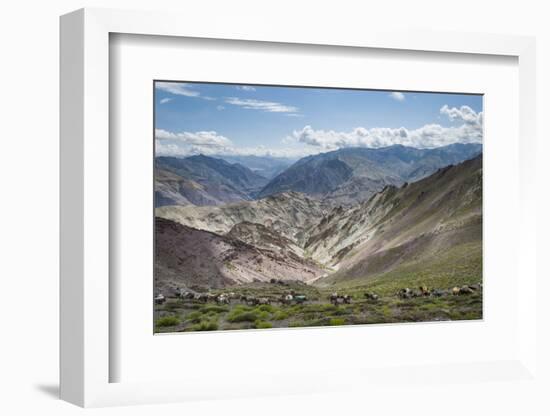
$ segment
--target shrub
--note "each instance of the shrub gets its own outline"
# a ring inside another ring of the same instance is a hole
[[[387,305],[383,305],[381,309],[381,313],[385,316],[383,317],[391,317],[393,314],[391,307]]]
[[[266,311],[259,311],[257,314],[259,319],[261,320],[265,320],[269,319],[270,315],[270,313]]]
[[[191,327],[191,330],[196,331],[213,331],[218,329],[218,324],[215,320],[211,320],[209,321],[201,321],[200,323],[196,324]]]
[[[220,313],[226,312],[229,310],[228,308],[224,306],[214,305],[205,305],[207,306],[203,306],[200,310],[202,310],[200,311],[206,314],[211,312]]]
[[[344,325],[345,323],[345,319],[339,318],[331,318],[329,322],[329,325],[334,326]]]
[[[253,322],[257,321],[259,318],[259,314],[253,311],[242,311],[235,309],[228,315],[227,320],[230,322]]]
[[[192,321],[190,322],[196,323],[200,322],[202,319],[202,313],[199,311],[194,311],[192,312],[191,312],[185,316],[185,320]]]
[[[167,327],[179,325],[181,321],[180,321],[179,317],[175,316],[171,315],[173,316],[166,316],[159,318],[156,322],[156,326],[159,327]]]
[[[297,314],[303,311],[305,305],[294,305],[288,308],[288,310],[293,314]]]
[[[259,321],[259,320],[255,322],[255,328],[260,329],[272,328],[274,326],[269,322],[263,321]]]
[[[284,320],[288,318],[289,317],[289,313],[284,311],[277,311],[273,316],[273,318],[271,319],[279,321],[280,320]]]
[[[261,305],[257,308],[259,311],[266,312],[272,312],[274,311],[274,307],[272,305],[264,304],[266,305]]]

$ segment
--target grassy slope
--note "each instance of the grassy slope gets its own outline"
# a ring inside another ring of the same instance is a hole
[[[384,295],[390,295],[405,287],[414,288],[421,286],[427,286],[431,288],[449,288],[462,285],[478,283],[482,280],[482,243],[478,241],[463,244],[453,247],[440,255],[419,261],[408,262],[388,272],[375,275],[336,283],[334,287],[352,292],[358,292],[366,289]]]

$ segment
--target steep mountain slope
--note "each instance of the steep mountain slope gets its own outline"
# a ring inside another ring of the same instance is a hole
[[[306,161],[300,161],[276,177],[260,192],[259,196],[266,196],[283,192],[292,191],[304,193],[314,196],[318,196],[325,195],[350,179],[353,174],[352,168],[342,161],[336,158],[319,156],[320,157],[311,157]]]
[[[449,250],[459,251],[467,248],[480,262],[482,234],[482,159],[480,155],[461,164],[440,169],[432,175],[417,182],[399,188],[388,186],[368,200],[349,210],[335,208],[320,222],[305,244],[305,251],[314,259],[339,270],[320,282],[327,283],[382,274],[403,266],[435,259],[446,255]]]
[[[241,194],[235,194],[233,190],[221,184],[214,184],[210,183],[202,184],[191,179],[184,178],[170,171],[161,168],[157,168],[155,174],[155,206],[176,205],[187,205],[191,204],[200,206],[207,205],[219,205],[225,203],[225,200],[233,200],[238,201],[242,200]]]
[[[219,234],[227,234],[235,225],[243,222],[256,223],[267,227],[298,245],[302,245],[307,237],[306,231],[316,224],[326,211],[321,202],[296,192],[290,192],[270,196],[259,200],[243,202],[214,207],[180,206],[164,206],[156,209],[156,216],[174,221],[197,229],[210,231]]]
[[[293,241],[276,232],[273,228],[260,224],[245,221],[237,224],[231,228],[231,229],[226,235],[244,242],[251,245],[259,248],[277,251],[283,253],[291,253],[304,258],[304,250]]]
[[[432,173],[439,168],[469,159],[481,152],[481,144],[453,144],[448,146],[432,149],[419,149],[397,145],[379,149],[361,148],[347,148],[303,158],[274,178],[258,193],[258,198],[291,190],[305,193],[314,197],[321,197],[335,206],[339,204],[350,205],[367,199],[387,185],[400,185],[408,181],[416,181]]]
[[[185,204],[185,202],[200,206],[209,205],[220,205],[224,203],[249,200],[267,183],[267,179],[255,173],[249,169],[239,164],[232,164],[220,159],[199,155],[185,158],[165,157],[156,157],[156,173],[155,190],[157,197],[157,206],[169,205],[172,201],[176,204]]]
[[[291,252],[256,247],[229,236],[222,236],[210,232],[194,229],[163,218],[155,218],[155,288],[164,294],[177,287],[219,288],[236,284],[257,281],[268,281],[273,278],[287,280],[311,281],[323,274],[323,270],[313,263],[303,259]]]

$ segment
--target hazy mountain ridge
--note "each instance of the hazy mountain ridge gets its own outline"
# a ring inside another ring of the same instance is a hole
[[[256,199],[284,192],[295,191],[320,199],[327,205],[335,206],[342,205],[350,206],[367,199],[387,185],[399,186],[406,182],[413,182],[431,174],[438,168],[463,161],[481,152],[481,144],[455,144],[435,149],[420,149],[398,145],[377,149],[354,147],[305,157],[291,164],[291,159],[253,156],[233,156],[213,157],[200,155],[183,158],[169,157],[156,157],[155,206],[177,205],[215,206]],[[269,180],[257,173],[264,172]]]
[[[220,155],[212,157],[222,159],[232,164],[237,163],[264,177],[269,180],[276,176],[298,160],[298,158],[264,156],[246,155]]]
[[[200,206],[211,205],[220,205],[233,202],[251,200],[258,191],[268,182],[266,178],[237,163],[232,164],[224,160],[201,155],[184,158],[168,157],[157,157],[155,161],[157,174],[155,180],[156,206],[171,205],[184,205],[191,204]],[[171,172],[170,176],[165,172]]]
[[[367,199],[387,185],[397,185],[418,180],[432,173],[439,168],[464,161],[473,157],[481,152],[481,144],[454,144],[434,149],[420,149],[398,145],[377,149],[353,147],[306,157],[301,159],[273,179],[258,193],[258,197],[263,197],[281,192],[292,191],[302,192],[317,198],[322,198],[336,206],[340,204],[351,205]]]

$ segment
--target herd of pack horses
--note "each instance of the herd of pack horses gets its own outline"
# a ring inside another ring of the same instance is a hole
[[[276,297],[272,296],[259,297],[233,292],[212,293],[208,292],[206,293],[184,290],[178,287],[173,294],[173,298],[201,303],[206,303],[210,302],[222,305],[224,304],[239,303],[245,304],[249,306],[266,305],[278,303],[282,305],[290,305],[303,304],[309,302],[314,302],[304,294],[298,293],[294,290],[289,290],[288,292]],[[482,290],[482,282],[472,285],[456,286],[450,289],[431,289],[426,286],[421,286],[417,289],[403,288],[398,291],[395,295],[401,299],[409,299],[419,297],[438,297],[468,295],[473,294]],[[334,305],[340,305],[351,304],[353,300],[353,296],[349,294],[343,294],[334,292],[329,295],[327,300]],[[367,291],[363,293],[363,298],[370,301],[378,301],[380,296],[373,292]],[[160,305],[164,304],[168,298],[164,294],[160,293],[155,296],[154,300],[155,304]]]

